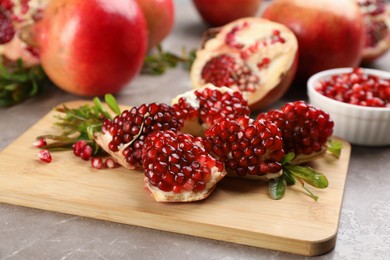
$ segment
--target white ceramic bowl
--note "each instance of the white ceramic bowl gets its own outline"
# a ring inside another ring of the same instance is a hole
[[[322,109],[328,113],[335,123],[334,130],[334,135],[342,138],[354,144],[372,146],[379,146],[390,145],[390,108],[367,107],[346,103],[329,98],[321,94],[315,90],[318,81],[328,78],[333,75],[341,74],[351,72],[353,68],[339,68],[320,72],[310,77],[307,84],[308,90],[309,102],[313,105]],[[366,73],[375,75],[385,79],[390,79],[390,72],[370,69],[363,69]]]

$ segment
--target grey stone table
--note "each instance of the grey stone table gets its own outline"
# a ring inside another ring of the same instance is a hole
[[[305,257],[295,255],[235,244],[183,235],[69,215],[10,205],[0,203],[0,259],[173,259],[301,259]],[[322,259],[390,259],[390,147],[382,147],[378,148],[353,146],[336,246],[331,252],[315,258]],[[0,151],[11,143],[53,107],[62,102],[79,99],[78,97],[67,94],[55,88],[49,88],[41,97],[29,100],[18,106],[0,110]],[[190,89],[188,73],[179,68],[158,77],[140,76],[118,95],[119,103],[135,105],[152,101],[168,102],[176,95]],[[199,46],[201,33],[205,29],[190,2],[182,0],[176,2],[176,24],[172,33],[164,43],[166,49],[179,52],[182,46],[194,48]],[[371,66],[390,71],[390,53]],[[290,91],[281,102],[305,97],[304,86],[293,86],[304,90],[300,95],[298,91]]]

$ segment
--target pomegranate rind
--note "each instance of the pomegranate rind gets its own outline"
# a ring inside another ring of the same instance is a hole
[[[202,76],[203,67],[213,58],[224,54],[234,58],[237,64],[248,66],[254,75],[260,79],[253,92],[247,91],[248,101],[249,107],[253,110],[258,110],[265,107],[274,102],[286,92],[295,74],[298,48],[298,43],[294,34],[286,26],[261,18],[243,18],[230,23],[220,28],[220,31],[212,38],[206,41],[203,48],[197,51],[196,58],[191,69],[191,80],[195,89],[202,87],[206,83]],[[285,43],[276,43],[269,45],[272,47],[263,47],[259,48],[244,61],[241,57],[241,52],[248,49],[252,46],[272,35],[275,30],[280,31],[281,37],[285,39]],[[226,44],[225,40],[228,34],[238,27],[245,27],[236,32],[236,38],[243,47],[241,48],[235,48]],[[268,58],[272,61],[264,68],[259,68],[258,65],[263,58]],[[266,96],[275,88],[279,86],[284,81],[282,87],[278,89],[278,95],[273,95],[271,101],[271,95]],[[235,89],[239,89],[236,83],[228,87]],[[250,24],[246,27],[242,24]]]

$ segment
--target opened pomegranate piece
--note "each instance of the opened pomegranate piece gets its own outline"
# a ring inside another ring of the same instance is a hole
[[[0,0],[0,54],[7,58],[9,60],[14,61],[21,59],[26,66],[38,64],[39,63],[38,50],[24,41],[24,39],[19,38],[24,36],[25,27],[26,28],[34,24],[42,18],[43,11],[50,0],[26,0],[22,1],[16,0]]]
[[[272,122],[280,129],[282,134],[284,151],[287,153],[294,152],[295,156],[294,163],[299,163],[309,161],[319,156],[322,156],[326,150],[326,147],[328,139],[332,134],[334,124],[327,113],[303,101],[297,101],[285,104],[281,109],[268,111],[259,115],[256,120],[266,120]]]
[[[207,198],[214,189],[218,181],[222,179],[226,174],[223,164],[211,156],[205,149],[203,143],[203,139],[199,137],[194,137],[188,134],[180,133],[169,130],[155,132],[149,135],[144,142],[143,155],[142,161],[145,173],[145,188],[153,197],[156,201],[175,202],[183,202],[201,200]]]
[[[283,143],[280,130],[272,122],[264,120],[259,120],[255,122],[246,115],[235,120],[231,120],[226,118],[221,120],[211,128],[206,131],[205,146],[207,150],[221,160],[225,165],[226,169],[229,174],[243,176],[261,176],[270,173],[276,173],[280,171],[282,167],[281,162],[284,156]]]
[[[199,88],[207,83],[211,83],[218,87],[227,87],[244,92],[247,95],[249,107],[256,110],[263,108],[271,104],[282,96],[288,88],[295,74],[297,62],[297,53],[298,47],[296,38],[290,30],[283,25],[259,18],[243,18],[230,23],[220,28],[219,32],[212,38],[206,41],[203,49],[199,50],[195,60],[191,69],[191,78],[195,89]]]
[[[183,121],[172,107],[165,104],[152,103],[150,104],[145,104],[128,110],[124,110],[121,114],[116,116],[113,120],[105,120],[102,127],[102,133],[95,134],[95,139],[96,143],[112,156],[116,161],[125,167],[132,169],[136,167],[141,167],[142,151],[145,139],[149,133],[161,130],[169,130],[178,131],[183,125]]]
[[[243,97],[240,91],[235,91],[226,87],[216,87],[211,84],[206,84],[204,87],[190,91],[178,96],[172,101],[172,105],[180,115],[184,122],[184,126],[181,131],[187,133],[197,136],[203,136],[205,131],[216,123],[222,118],[228,118],[233,119],[245,115],[249,116],[250,112],[247,101]]]
[[[384,0],[356,0],[364,17],[365,28],[366,30],[365,45],[363,51],[363,62],[369,62],[381,56],[385,53],[390,49],[390,5]]]

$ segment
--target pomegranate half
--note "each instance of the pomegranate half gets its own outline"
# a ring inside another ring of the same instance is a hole
[[[372,61],[386,53],[390,48],[390,4],[383,0],[356,0],[364,17],[366,32],[365,46],[363,51],[363,55],[362,59],[363,63],[371,62]]]
[[[203,86],[207,83],[211,83],[218,87],[227,87],[242,91],[244,96],[247,96],[249,107],[253,110],[259,110],[271,104],[281,97],[287,90],[291,83],[294,77],[297,65],[298,42],[295,36],[288,28],[283,25],[260,18],[242,18],[221,27],[215,37],[210,39],[205,42],[204,47],[197,52],[196,58],[191,69],[191,78],[194,88],[199,88]]]
[[[359,65],[364,44],[365,36],[363,17],[358,6],[354,0],[274,0],[266,9],[263,14],[263,17],[285,25],[293,31],[297,37],[300,50],[297,78],[301,80],[305,80],[312,75],[317,72],[327,69],[339,67],[354,67]]]
[[[146,52],[147,40],[147,30],[144,16],[135,0],[112,0],[108,5],[105,1],[93,0],[57,0],[49,3],[45,10],[43,18],[35,25],[33,34],[40,53],[41,64],[49,77],[56,85],[70,93],[85,96],[98,96],[108,93],[114,93],[125,87],[140,70]]]

